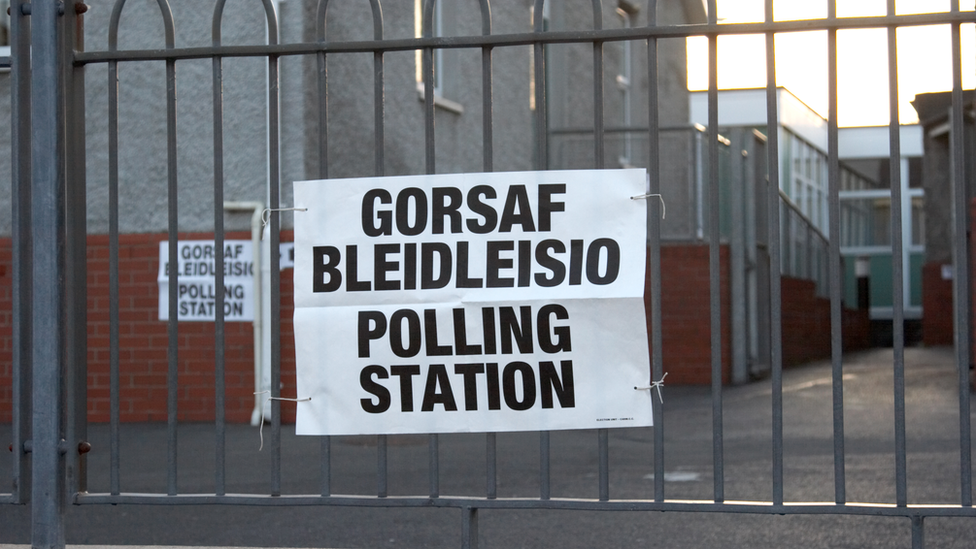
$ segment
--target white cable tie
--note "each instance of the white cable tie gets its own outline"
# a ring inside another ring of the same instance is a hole
[[[667,372],[665,372],[661,379],[657,381],[653,381],[650,386],[644,387],[634,387],[635,390],[646,390],[650,391],[656,389],[660,401],[663,405],[663,398],[661,390],[664,384],[664,381],[667,375]]]
[[[311,400],[311,397],[301,398],[289,398],[268,396],[266,400],[271,401],[272,400],[294,402],[306,402]],[[263,435],[264,413],[264,407],[262,403],[261,410],[259,428],[259,432],[260,444],[259,451],[263,451]],[[269,390],[252,393],[255,395],[270,394]]]
[[[662,214],[661,218],[664,219],[666,218],[666,205],[662,194],[652,193],[638,195],[630,197],[633,200],[639,200],[646,199],[652,197],[656,197],[660,199],[662,208]]]
[[[273,209],[269,208],[264,209],[262,213],[262,228],[266,226],[270,221],[270,216],[271,212],[279,212],[290,211],[307,212],[308,208],[292,207],[290,208],[277,208]]]

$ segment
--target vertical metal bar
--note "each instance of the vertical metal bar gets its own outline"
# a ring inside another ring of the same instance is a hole
[[[599,475],[599,497],[600,501],[607,501],[610,499],[609,478],[609,451],[608,447],[609,429],[598,429],[598,441],[599,455],[598,459]]]
[[[377,497],[384,498],[388,496],[388,437],[385,435],[377,435]]]
[[[327,54],[320,50],[317,54],[318,98],[318,134],[319,144],[317,148],[318,152],[318,177],[324,179],[328,178],[328,95]],[[324,43],[326,39],[326,22],[325,17],[328,0],[320,0],[316,22],[318,30],[318,40]]]
[[[168,346],[167,399],[167,439],[168,443],[167,494],[173,496],[177,494],[177,470],[178,378],[178,270],[173,267],[170,271],[169,294]],[[167,146],[169,251],[168,259],[170,267],[178,265],[178,181],[176,125],[177,118],[175,61],[171,59],[166,61],[167,103]]]
[[[662,294],[661,271],[661,234],[660,201],[651,196],[648,205],[649,274],[651,289],[651,381],[661,380],[663,376],[663,319],[661,301]],[[647,40],[648,86],[648,157],[649,195],[661,194],[660,169],[660,135],[658,49],[657,37],[652,37]],[[664,414],[663,403],[651,396],[654,427],[654,500],[663,501],[665,497],[664,472]],[[657,27],[657,0],[648,0],[648,27]]]
[[[548,431],[540,432],[540,500],[548,500],[551,498],[550,445],[550,434]]]
[[[280,203],[280,93],[279,60],[278,55],[270,54],[268,58],[268,111],[269,175],[270,242],[271,297],[270,302],[271,336],[271,408],[272,418],[271,441],[272,461],[271,495],[276,496],[281,494],[281,343],[280,254],[276,252],[280,249]],[[274,3],[265,1],[269,45],[278,45],[278,21]]]
[[[839,193],[841,184],[839,154],[837,36],[837,29],[829,29],[827,37],[828,43],[828,162],[829,276],[831,343],[833,431],[835,503],[842,504],[846,502],[846,487],[844,433],[843,373],[843,322],[841,245],[841,233]],[[828,20],[836,20],[836,0],[829,0],[828,5]]]
[[[328,94],[327,57],[325,51],[317,52],[318,99],[318,177],[322,179],[328,178]],[[322,496],[331,496],[331,437],[323,436],[320,442],[320,491]],[[326,42],[326,12],[329,0],[319,0],[316,19],[317,39],[321,42]]]
[[[951,29],[953,82],[950,132],[952,197],[953,251],[954,338],[958,377],[960,432],[960,475],[961,503],[965,506],[972,506],[972,463],[969,372],[972,359],[971,290],[971,266],[969,252],[969,208],[970,202],[966,178],[966,153],[961,64],[961,24],[952,24]],[[959,0],[952,0],[951,9],[954,14],[959,12]]]
[[[108,184],[109,206],[109,349],[110,371],[110,490],[113,495],[120,495],[120,356],[119,267],[119,98],[118,62],[113,60],[108,63],[108,135],[108,159],[109,163]],[[109,50],[114,53],[117,49],[117,33],[122,4],[118,2],[113,11],[109,33]]]
[[[486,495],[487,499],[497,499],[497,438],[496,433],[486,433]]]
[[[224,305],[224,260],[223,253],[216,253],[215,258],[215,285],[218,290],[215,301],[215,473],[215,495],[225,495],[225,452],[226,430],[225,405],[225,328]],[[213,75],[212,85],[213,111],[214,167],[214,225],[215,249],[224,250],[224,227],[223,222],[224,210],[223,133],[223,102],[222,57],[214,57],[212,65]],[[217,2],[212,23],[212,45],[219,48],[221,41],[221,32],[222,12],[225,2],[221,0]],[[253,250],[252,253],[259,254],[261,250]]]
[[[422,75],[424,88],[425,114],[425,173],[430,174],[436,173],[435,126],[434,91],[434,77],[433,48],[423,48],[422,53]],[[434,0],[423,0],[422,33],[424,38],[433,38],[433,26]]]
[[[87,209],[85,146],[85,93],[84,68],[65,62],[62,67],[64,71],[65,97],[68,107],[65,112],[66,196],[66,309],[65,313],[67,358],[65,375],[67,420],[65,438],[68,450],[66,465],[70,491],[87,491],[86,452],[79,451],[82,445],[87,443]],[[67,3],[64,15],[61,19],[63,38],[61,42],[62,59],[71,59],[75,50],[84,52],[84,34],[83,19],[76,11],[75,2]]]
[[[439,439],[437,434],[430,434],[428,446],[429,454],[429,492],[432,499],[439,497]]]
[[[374,159],[375,166],[374,171],[377,177],[385,175],[385,149],[384,145],[385,141],[384,88],[384,63],[383,52],[378,51],[374,53]],[[378,31],[378,36],[374,36],[374,40],[382,40],[382,25]]]
[[[478,522],[478,509],[474,507],[465,507],[461,509],[462,517],[462,549],[477,549],[478,545],[478,537],[479,533]]]
[[[719,169],[718,74],[717,47],[718,36],[713,34],[708,37],[709,45],[708,132],[707,136],[709,221],[708,225],[709,253],[710,337],[711,373],[713,466],[714,501],[719,502],[724,501],[724,459],[722,387],[723,379],[721,305],[721,286],[719,192]],[[717,24],[717,15],[716,0],[708,0],[708,17],[711,24]]]
[[[483,171],[488,172],[493,171],[493,83],[492,48],[485,45],[482,49],[482,129]],[[486,433],[486,499],[497,499],[497,433]],[[486,36],[491,35],[492,27],[490,8],[488,0],[481,0],[482,34]],[[469,540],[469,546],[473,548],[477,546],[477,509],[471,509],[470,516],[465,518],[469,524],[473,522],[475,533],[464,536],[464,540]]]
[[[924,517],[916,515],[911,517],[912,525],[912,549],[924,549],[925,545],[924,540]]]
[[[745,383],[748,379],[748,317],[746,249],[747,233],[746,213],[744,199],[746,195],[744,176],[745,151],[743,147],[745,131],[742,127],[731,129],[729,186],[730,232],[729,239],[730,311],[731,369],[730,382],[734,385]]]
[[[325,436],[320,438],[320,494],[325,497],[331,495],[331,437]]]
[[[604,74],[603,41],[593,41],[593,54],[594,132],[594,147],[595,169],[605,169],[605,142],[604,129],[605,125],[604,92]],[[599,497],[601,501],[609,501],[609,438],[607,429],[599,429],[597,439],[599,460]],[[594,30],[602,30],[602,8],[600,0],[593,0],[592,4],[594,15]]]
[[[424,82],[425,120],[425,156],[426,174],[436,174],[436,163],[434,89],[434,78],[433,48],[424,48],[422,55],[422,75]],[[429,476],[430,498],[439,497],[439,442],[437,433],[428,436]],[[422,8],[422,36],[430,39],[433,35],[434,0],[424,0]]]
[[[535,112],[534,122],[535,126],[537,169],[543,170],[548,169],[548,128],[546,98],[546,48],[544,42],[533,42],[533,51],[535,94]],[[540,33],[545,31],[544,10],[544,0],[534,0],[533,9],[533,32]]]
[[[594,147],[595,169],[605,169],[604,122],[604,91],[603,42],[599,41],[593,41],[593,66],[594,120]],[[599,0],[594,0],[594,8],[596,21],[595,27],[598,31],[601,27],[599,19]]]
[[[374,174],[378,177],[385,175],[384,159],[385,151],[384,129],[385,125],[384,80],[384,65],[383,52],[377,51],[374,55],[374,167]],[[388,437],[384,435],[377,435],[377,494],[381,499],[388,496]],[[370,2],[373,8],[374,26],[374,40],[379,41],[383,39],[383,24],[378,2]]]
[[[904,252],[903,239],[901,162],[898,90],[897,39],[897,27],[891,26],[887,28],[889,104],[890,115],[889,126],[889,182],[891,191],[892,275],[893,318],[892,323],[894,362],[894,400],[896,483],[896,501],[899,506],[907,506],[907,472],[905,408],[904,319]],[[895,16],[895,0],[887,0],[888,16]]]
[[[60,451],[63,429],[64,398],[62,380],[64,372],[66,334],[63,319],[65,295],[63,286],[65,231],[64,207],[65,185],[63,139],[61,131],[63,118],[62,78],[58,38],[58,10],[55,2],[36,2],[32,5],[31,76],[31,143],[33,267],[32,354],[33,431],[32,448],[33,477],[31,487],[32,548],[63,548],[65,544],[65,495],[64,458]]]
[[[482,50],[482,128],[483,172],[493,172],[493,88],[492,65],[492,48],[486,45]],[[491,36],[491,25],[490,10],[487,0],[482,0],[482,13],[483,35]]]
[[[775,65],[775,34],[769,31],[766,35],[766,67],[767,79],[766,92],[768,139],[767,143],[769,236],[770,359],[772,391],[772,419],[773,505],[783,505],[783,405],[782,382],[782,317],[781,274],[782,262],[781,255],[779,141],[779,123]],[[774,22],[773,0],[765,0],[765,19],[768,24]]]
[[[374,167],[375,176],[383,176],[385,173],[384,162],[384,104],[383,100],[384,90],[384,73],[383,52],[374,52],[374,118],[375,122],[374,137],[374,152],[375,156]]]
[[[29,67],[30,63],[31,34],[27,16],[23,13],[19,2],[13,2],[11,10],[11,117],[12,221],[12,307],[11,314],[13,347],[12,352],[12,377],[13,399],[12,405],[13,445],[13,501],[25,505],[29,500],[31,477],[30,460],[25,452],[24,443],[31,439],[32,335],[32,297],[33,293],[32,274],[33,270],[31,197],[32,193],[31,154],[31,83]]]
[[[548,129],[546,99],[545,43],[540,42],[533,42],[533,53],[535,93],[535,122],[537,169],[543,170],[548,168]],[[550,499],[551,492],[550,479],[550,434],[546,432],[539,432],[540,456],[540,499],[545,500]],[[533,32],[540,33],[545,32],[544,7],[544,0],[534,0],[533,7]]]
[[[167,493],[172,496],[177,494],[177,459],[178,381],[178,270],[174,268],[170,270],[168,302],[169,320],[168,319],[167,421]],[[168,204],[168,261],[170,266],[178,266],[178,177],[177,160],[178,156],[176,132],[177,124],[175,60],[169,58],[166,62],[167,120],[167,174]],[[158,4],[161,10],[166,27],[165,32],[166,49],[173,49],[175,42],[175,33],[172,16],[167,2],[160,0]]]

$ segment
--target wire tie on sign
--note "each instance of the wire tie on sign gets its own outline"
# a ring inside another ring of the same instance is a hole
[[[638,195],[630,197],[633,200],[639,200],[646,199],[652,197],[656,197],[660,199],[662,209],[662,213],[661,218],[664,219],[666,218],[666,205],[662,194],[652,193]]]
[[[263,210],[262,215],[262,228],[266,226],[270,221],[270,216],[271,212],[297,211],[302,212],[307,212],[308,208],[292,207],[290,208],[277,208],[273,209],[269,208]]]
[[[265,400],[270,401],[275,400],[280,401],[297,402],[307,402],[311,400],[311,397],[301,398],[289,398],[268,396]],[[259,432],[260,444],[259,451],[263,451],[263,436],[264,414],[264,407],[262,404],[261,409],[259,428]],[[252,393],[255,395],[270,394],[269,390]]]
[[[665,372],[661,379],[657,381],[653,381],[650,386],[644,387],[634,387],[635,390],[656,390],[660,401],[663,405],[663,398],[661,389],[664,385],[664,381],[667,375],[667,372]]]

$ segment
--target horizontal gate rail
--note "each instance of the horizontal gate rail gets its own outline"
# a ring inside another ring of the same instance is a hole
[[[810,19],[799,21],[776,21],[772,23],[738,23],[734,25],[706,24],[677,25],[666,27],[639,27],[627,29],[556,31],[447,37],[386,39],[381,42],[367,41],[279,44],[272,46],[234,46],[177,48],[172,50],[124,50],[112,53],[95,51],[77,52],[74,59],[75,64],[106,63],[110,60],[127,61],[147,61],[167,59],[201,59],[219,56],[228,57],[264,57],[268,55],[305,55],[318,52],[335,53],[360,53],[380,51],[414,51],[425,48],[444,49],[520,46],[529,46],[535,44],[567,44],[599,41],[604,42],[673,38],[685,38],[693,36],[779,33],[837,29],[859,29],[924,26],[951,23],[976,23],[976,12],[965,12],[826,19]]]
[[[244,46],[190,47],[173,49],[123,50],[113,53],[93,51],[77,52],[74,59],[75,64],[105,63],[111,60],[128,61],[143,61],[173,59],[198,59],[218,56],[229,57],[251,57],[303,55],[320,52],[331,53],[360,53],[382,51],[414,51],[425,48],[448,49],[582,43],[598,41],[606,42],[677,38],[707,35],[734,35],[799,32],[816,30],[887,28],[969,23],[976,22],[976,12],[967,12],[785,21],[777,21],[770,23],[698,24],[620,29],[534,32],[470,36],[399,39],[386,39],[381,42],[367,41],[280,44],[271,46],[248,45]]]
[[[237,495],[180,494],[173,496],[161,494],[126,494],[114,495],[94,494],[76,494],[73,500],[74,504],[140,504],[166,506],[171,505],[204,505],[277,506],[282,505],[305,506],[337,506],[393,508],[402,507],[479,509],[547,509],[593,511],[699,512],[777,515],[837,515],[903,517],[976,517],[976,508],[971,506],[914,504],[906,505],[874,503],[790,502],[775,504],[769,502],[693,500],[611,500],[564,498],[551,497],[547,499],[505,498],[489,499],[446,496],[427,497],[421,496],[369,496]]]

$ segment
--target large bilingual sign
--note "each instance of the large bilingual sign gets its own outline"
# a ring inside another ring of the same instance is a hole
[[[603,170],[465,174],[295,182],[295,207],[306,211],[295,214],[295,328],[298,398],[309,399],[298,404],[297,433],[311,435],[483,432],[648,426],[652,423],[650,395],[648,350],[643,299],[645,263],[646,203],[630,198],[645,193],[644,170]]]

